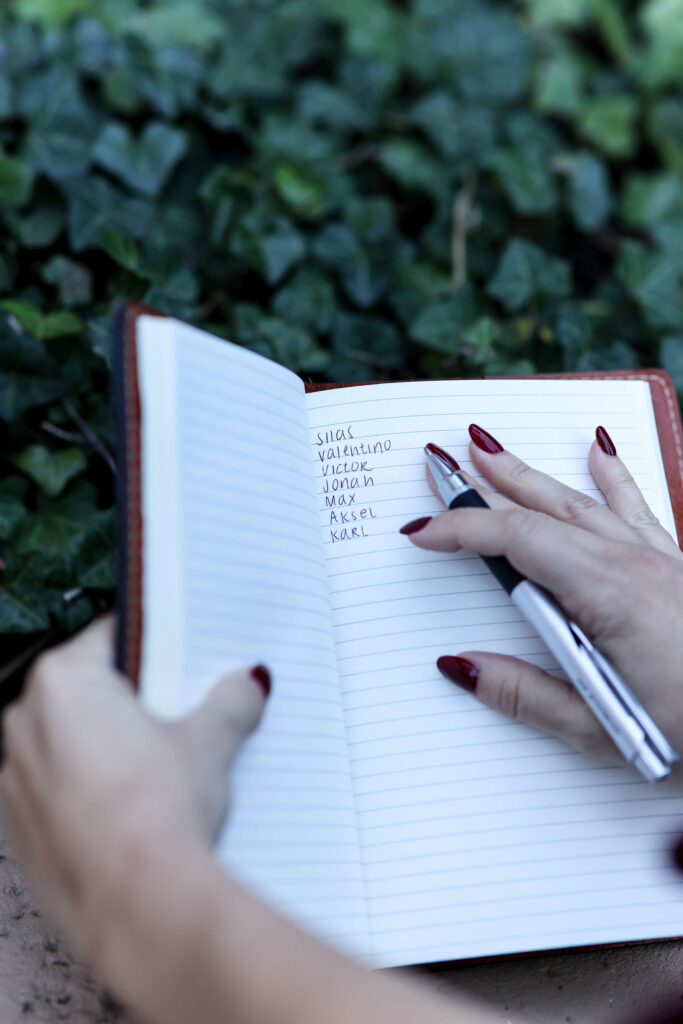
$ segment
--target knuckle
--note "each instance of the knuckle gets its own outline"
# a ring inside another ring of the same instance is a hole
[[[647,527],[659,526],[660,524],[658,519],[647,505],[643,503],[630,507],[621,515],[626,524],[636,529]]]
[[[62,661],[63,657],[57,650],[51,650],[42,654],[35,660],[26,677],[25,692],[26,698],[36,698],[40,699],[51,692],[62,673]]]
[[[512,481],[523,486],[531,471],[531,467],[521,460],[515,458],[509,468],[509,476]]]
[[[595,512],[595,510],[602,507],[595,499],[590,496],[579,491],[569,490],[562,495],[557,504],[557,516],[564,521],[571,523],[579,523],[585,520],[586,516]]]

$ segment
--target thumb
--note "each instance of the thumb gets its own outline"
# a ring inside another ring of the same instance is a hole
[[[241,669],[221,677],[198,708],[182,720],[169,724],[186,764],[193,785],[202,822],[210,836],[215,837],[225,815],[228,799],[228,775],[235,758],[245,740],[259,726],[271,686],[271,678],[268,669],[261,665],[248,669]]]

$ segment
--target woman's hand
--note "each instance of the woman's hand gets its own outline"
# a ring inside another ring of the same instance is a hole
[[[523,463],[480,428],[471,427],[470,455],[476,468],[498,491],[478,488],[491,510],[463,508],[444,512],[408,536],[418,548],[454,552],[463,547],[487,555],[505,555],[518,571],[547,588],[623,675],[675,748],[683,753],[683,554],[650,510],[603,428],[599,428],[589,454],[590,472],[607,501],[607,507]],[[476,695],[482,702],[513,717],[552,732],[584,752],[619,760],[618,751],[574,688],[520,659],[486,652],[448,652],[438,663],[442,673]]]
[[[112,617],[93,623],[76,638],[44,654],[32,668],[23,697],[7,711],[3,725],[6,758],[1,783],[11,841],[46,910],[69,937],[78,952],[96,962],[115,909],[135,892],[134,875],[140,861],[173,856],[191,858],[199,851],[205,860],[227,810],[229,768],[245,737],[259,724],[270,681],[264,668],[236,672],[222,679],[194,715],[176,723],[161,723],[144,712],[124,677],[112,668]]]

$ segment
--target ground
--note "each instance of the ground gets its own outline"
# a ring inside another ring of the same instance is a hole
[[[492,963],[428,969],[424,973],[429,981],[444,992],[456,985],[492,1001],[503,1024],[618,1024],[630,1024],[640,1018],[648,1024],[654,1012],[679,1002],[683,1012],[683,942],[666,942],[588,952],[537,956]],[[39,911],[34,898],[2,836],[2,824],[0,820],[0,1024],[53,1024],[62,1020],[74,1024],[135,1024],[103,989],[86,966],[79,962]]]

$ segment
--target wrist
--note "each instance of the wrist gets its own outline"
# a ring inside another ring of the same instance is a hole
[[[122,1001],[151,1020],[157,1020],[156,1004],[171,984],[182,985],[181,969],[186,949],[192,948],[194,935],[200,928],[197,917],[207,879],[216,869],[209,850],[192,837],[163,837],[145,832],[123,840],[119,837],[116,844],[117,864],[110,866],[100,890],[90,901],[89,917],[95,924],[88,941],[87,957],[100,977]]]

